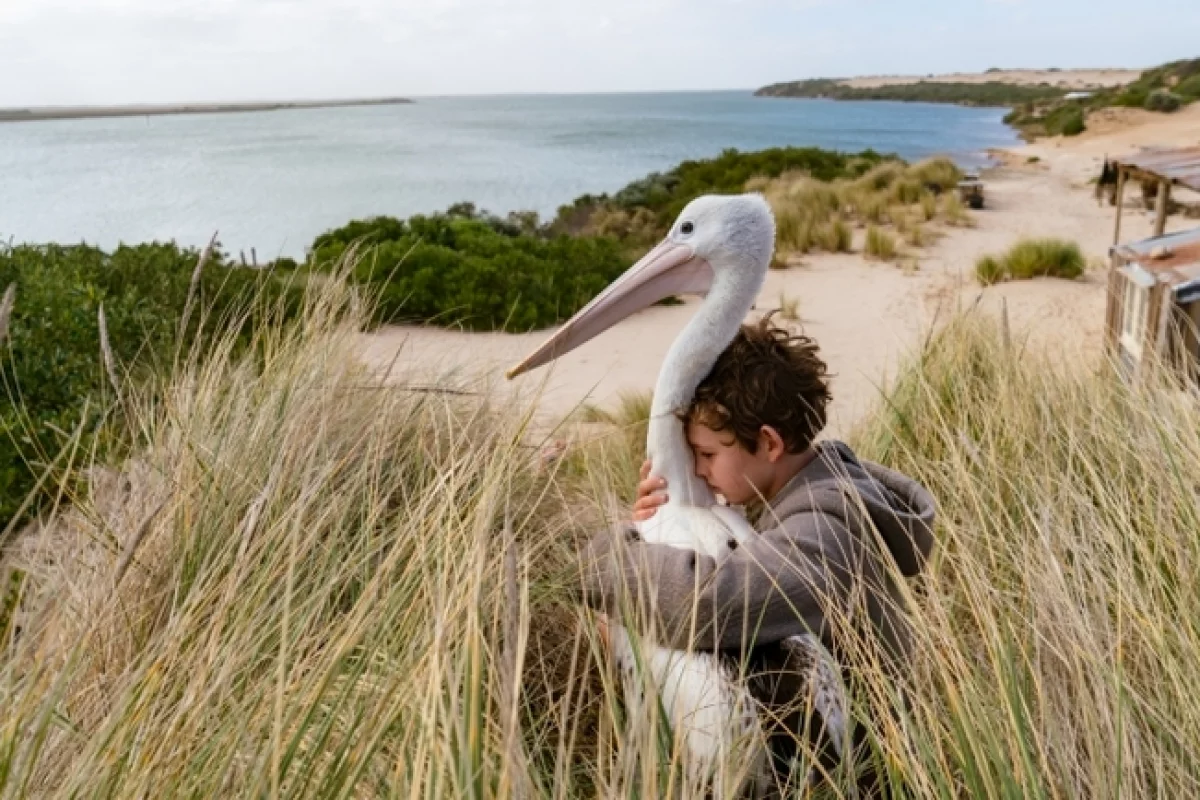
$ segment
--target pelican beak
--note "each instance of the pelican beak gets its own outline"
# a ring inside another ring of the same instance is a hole
[[[506,373],[506,378],[511,379],[545,364],[573,350],[634,313],[670,296],[681,294],[705,294],[712,286],[713,270],[707,261],[696,256],[691,247],[668,239],[659,244],[598,295],[525,359]]]

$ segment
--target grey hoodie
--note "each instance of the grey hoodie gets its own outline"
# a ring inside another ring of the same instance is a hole
[[[583,556],[585,601],[600,610],[616,614],[626,591],[634,609],[649,617],[651,635],[661,644],[674,649],[748,650],[806,632],[816,632],[837,656],[850,635],[864,635],[883,646],[885,662],[907,656],[908,636],[899,590],[888,574],[887,557],[905,578],[919,573],[933,545],[934,502],[929,492],[909,477],[858,458],[845,443],[829,441],[816,444],[817,456],[778,493],[759,517],[760,537],[735,549],[722,562],[682,549],[640,541],[632,527],[622,535],[600,534],[590,542]]]

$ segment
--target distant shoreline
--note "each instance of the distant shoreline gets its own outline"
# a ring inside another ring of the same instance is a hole
[[[11,122],[51,120],[201,114],[238,113],[286,110],[412,104],[411,98],[390,98],[281,102],[203,103],[148,105],[100,106],[62,106],[19,108],[0,108],[0,122]]]

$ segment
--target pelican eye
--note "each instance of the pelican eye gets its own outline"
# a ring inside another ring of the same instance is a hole
[[[686,221],[682,223],[680,230],[684,234],[691,234],[694,230],[694,224],[690,221]]]

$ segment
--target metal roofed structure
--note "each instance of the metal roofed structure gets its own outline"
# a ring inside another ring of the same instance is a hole
[[[1115,196],[1116,214],[1113,245],[1119,244],[1124,190],[1129,178],[1158,185],[1156,202],[1154,234],[1159,237],[1164,233],[1170,194],[1173,185],[1200,192],[1200,146],[1182,148],[1147,148],[1137,152],[1108,160],[1110,165],[1117,173]]]
[[[1200,228],[1113,247],[1110,251],[1111,261],[1106,316],[1106,338],[1108,346],[1113,349],[1127,377],[1138,377],[1147,360],[1162,359],[1194,376],[1200,373]]]
[[[1149,148],[1127,156],[1111,159],[1112,163],[1117,167],[1195,190],[1200,192],[1200,146],[1175,149]]]

